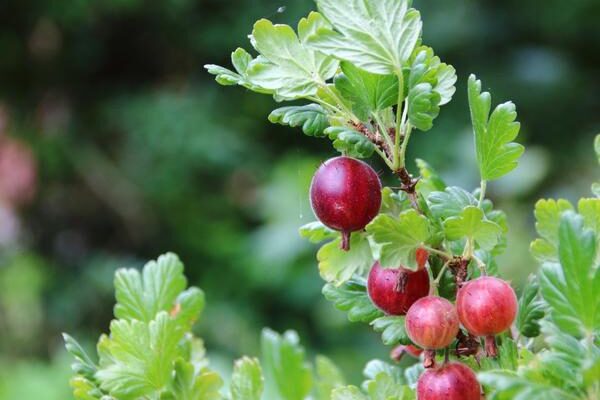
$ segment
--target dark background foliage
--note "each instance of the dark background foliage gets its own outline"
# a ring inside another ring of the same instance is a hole
[[[235,88],[219,88],[201,66],[207,63],[228,64],[229,52],[239,45],[248,49],[247,36],[255,19],[263,17],[291,25],[315,6],[311,1],[233,0],[100,0],[38,1],[2,0],[0,12],[0,399],[65,399],[68,395],[68,361],[63,352],[59,332],[70,331],[92,343],[100,332],[106,331],[112,309],[112,274],[117,267],[137,266],[167,250],[177,252],[185,262],[190,282],[205,289],[209,305],[197,332],[205,338],[213,362],[227,370],[230,359],[243,353],[256,354],[260,328],[297,329],[310,351],[328,354],[355,378],[368,358],[387,356],[378,336],[362,325],[351,325],[320,296],[321,283],[314,259],[315,248],[298,239],[297,227],[313,219],[306,193],[311,175],[320,161],[335,153],[327,142],[301,136],[301,132],[269,124],[265,117],[275,105],[272,99]],[[518,285],[534,267],[526,246],[532,235],[532,206],[541,195],[577,198],[587,194],[596,166],[591,146],[593,135],[600,130],[600,3],[594,0],[554,1],[416,1],[424,20],[424,39],[447,62],[457,67],[459,79],[454,103],[444,108],[433,130],[416,136],[408,155],[427,159],[451,183],[473,188],[477,185],[466,100],[466,76],[475,71],[497,101],[514,100],[523,126],[519,140],[529,147],[519,169],[491,187],[491,197],[509,212],[511,251],[502,259],[501,273]]]

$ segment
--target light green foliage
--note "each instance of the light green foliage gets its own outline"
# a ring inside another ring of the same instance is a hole
[[[308,49],[305,45],[306,36],[318,26],[326,26],[326,22],[317,13],[312,13],[308,18],[300,22],[298,31],[300,38],[288,25],[275,25],[270,21],[263,19],[256,22],[252,33],[251,40],[254,47],[267,61],[254,64],[248,72],[251,82],[257,86],[273,90],[279,98],[288,100],[315,95],[320,84],[334,75],[339,63],[334,59]]]
[[[444,191],[446,188],[446,184],[439,174],[423,159],[415,159],[416,163],[419,170],[419,173],[421,178],[417,186],[418,191],[426,197],[431,193],[435,191]]]
[[[380,210],[380,214],[386,214],[394,217],[398,215],[404,211],[411,209],[412,207],[406,193],[400,191],[396,192],[390,187],[384,187],[382,190],[382,202]]]
[[[301,126],[304,133],[309,136],[320,137],[325,136],[324,131],[329,125],[327,115],[324,109],[319,104],[309,104],[304,106],[292,106],[279,108],[271,112],[268,118],[270,122],[295,127]]]
[[[471,74],[468,85],[469,102],[474,133],[477,158],[481,176],[483,180],[494,180],[499,178],[516,168],[518,159],[523,153],[524,149],[522,145],[512,142],[517,137],[520,127],[519,123],[515,122],[516,116],[515,105],[511,102],[500,104],[490,115],[491,103],[491,95],[487,92],[481,92],[481,82]]]
[[[187,282],[183,274],[183,265],[174,254],[165,254],[156,261],[152,261],[147,264],[142,273],[134,269],[127,269],[119,270],[115,276],[115,289],[117,303],[114,310],[116,318],[127,320],[138,320],[144,322],[150,322],[159,311],[168,311],[173,306],[178,295],[185,289]]]
[[[550,261],[557,261],[558,229],[561,214],[565,211],[573,209],[573,206],[566,200],[558,199],[560,200],[539,200],[536,204],[535,208],[536,228],[537,232],[540,237],[532,242],[531,247],[532,254],[539,262]]]
[[[317,356],[315,360],[315,365],[316,379],[315,383],[317,400],[330,400],[331,392],[336,388],[344,386],[345,382],[344,377],[338,367],[329,359],[323,356]]]
[[[267,398],[275,398],[283,400],[303,400],[309,393],[313,383],[313,379],[310,367],[305,360],[305,355],[304,350],[299,345],[299,339],[297,333],[290,331],[280,335],[268,329],[264,329],[262,334],[261,347],[263,368],[267,382],[265,392]]]
[[[537,278],[534,276],[530,276],[527,284],[523,291],[519,300],[518,314],[516,322],[517,328],[522,335],[526,337],[537,337],[540,333],[540,328],[539,321],[545,314],[545,305],[539,298],[539,284]]]
[[[339,286],[329,283],[323,287],[323,294],[326,299],[333,303],[335,307],[342,311],[347,312],[348,319],[353,322],[365,322],[369,323],[375,319],[383,315],[383,313],[373,305],[367,293],[366,282],[363,278],[354,278],[345,282]]]
[[[308,240],[313,243],[318,243],[329,239],[333,239],[339,236],[339,233],[335,232],[318,221],[314,221],[304,225],[299,229],[300,236]]]
[[[394,75],[388,75],[374,74],[361,69],[348,62],[341,62],[341,68],[342,74],[336,76],[335,81],[335,86],[344,98],[348,99],[352,105],[352,109],[356,116],[362,121],[367,121],[374,114],[396,104],[398,99],[398,78]]]
[[[326,19],[332,22],[335,29],[324,27],[318,30],[314,35],[309,38],[309,43],[314,47],[319,50],[350,62],[363,69],[376,74],[392,74],[400,71],[411,55],[421,35],[422,24],[419,12],[411,8],[409,0],[384,0],[380,1],[344,0],[317,0],[317,6]],[[368,23],[368,21],[377,21],[377,23]]]
[[[372,360],[366,366],[364,372],[366,380],[362,383],[361,388],[354,386],[348,386],[334,390],[332,393],[332,399],[337,400],[404,400],[414,400],[415,396],[414,391],[407,385],[400,368],[393,366],[379,360]]]
[[[361,274],[365,272],[372,266],[374,262],[369,242],[364,234],[356,232],[351,235],[350,246],[349,250],[345,251],[340,248],[341,239],[336,239],[322,246],[317,253],[317,257],[319,269],[322,278],[327,282],[331,282],[338,285],[348,280],[356,273]]]
[[[367,158],[371,156],[375,150],[375,147],[372,142],[368,140],[365,136],[353,129],[342,127],[330,127],[325,130],[325,132],[332,141],[335,148],[337,150],[348,156],[358,158]]]
[[[498,242],[503,229],[497,224],[491,221],[485,219],[484,211],[479,208],[474,206],[466,206],[458,216],[450,217],[444,221],[444,229],[448,240],[458,240],[465,238],[469,241],[478,244],[483,250],[490,250],[494,248]]]
[[[264,382],[261,367],[258,360],[245,357],[236,361],[235,364],[231,382],[231,400],[260,400],[262,395]]]
[[[430,224],[426,217],[420,214],[414,209],[403,212],[396,218],[390,216],[385,214],[381,214],[374,219],[367,227],[367,232],[372,235],[373,240],[380,248],[380,252],[379,261],[384,268],[396,268],[403,266],[409,269],[416,270],[417,266],[415,256],[416,250],[426,241],[431,237]]]
[[[405,325],[405,320],[404,316],[384,316],[378,318],[371,322],[374,330],[382,333],[382,340],[385,345],[410,344],[411,342],[406,332]]]

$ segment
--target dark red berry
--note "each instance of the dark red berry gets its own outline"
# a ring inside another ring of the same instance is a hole
[[[496,356],[496,349],[494,336],[501,333],[510,328],[517,314],[518,304],[515,292],[508,283],[496,277],[486,276],[465,283],[458,292],[456,302],[459,318],[464,327],[472,334],[476,336],[486,336],[486,351],[489,356]]]
[[[425,269],[414,272],[403,268],[387,269],[381,267],[378,261],[373,266],[368,277],[367,286],[369,295],[373,303],[388,315],[405,315],[414,302],[428,294],[430,286],[428,273]]]
[[[417,400],[480,400],[481,396],[481,388],[473,371],[464,364],[456,362],[450,362],[444,364],[438,368],[427,369],[420,377],[417,383]]]
[[[337,157],[328,160],[322,164],[315,174],[311,183],[310,194],[312,209],[319,220],[328,227],[342,232],[342,248],[346,250],[349,248],[349,241],[351,232],[362,230],[378,213],[381,203],[381,184],[378,176],[370,166],[362,161],[347,157]]]
[[[407,334],[414,343],[425,349],[432,350],[445,348],[453,341],[459,330],[459,319],[454,305],[446,299],[435,296],[428,296],[420,299],[411,306],[406,316],[405,323]]]

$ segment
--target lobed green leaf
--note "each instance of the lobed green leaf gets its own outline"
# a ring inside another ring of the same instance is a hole
[[[352,322],[365,322],[369,323],[384,314],[374,306],[369,297],[367,292],[366,283],[363,279],[356,277],[338,286],[329,283],[324,286],[322,291],[325,298],[329,301],[333,302],[335,307],[340,310],[347,312],[348,319]]]
[[[468,82],[468,93],[470,110],[474,133],[477,158],[481,176],[483,180],[494,180],[499,178],[516,168],[519,158],[525,149],[522,145],[512,142],[517,136],[521,125],[516,120],[515,105],[511,102],[500,104],[490,115],[491,97],[489,93],[481,91],[481,81],[477,80],[475,76],[471,75]]]
[[[324,131],[329,125],[327,113],[319,104],[309,104],[302,106],[291,106],[279,108],[271,112],[268,118],[270,122],[293,127],[301,126],[304,133],[308,136],[321,137],[325,136]]]

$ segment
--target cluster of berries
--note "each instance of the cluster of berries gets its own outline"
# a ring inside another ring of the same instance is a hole
[[[432,293],[427,265],[429,253],[421,248],[417,252],[418,271],[411,271],[400,266],[394,269],[384,268],[377,262],[372,266],[367,283],[369,296],[374,305],[389,315],[405,315],[406,331],[412,342],[423,350],[426,372],[420,376],[417,386],[418,400],[446,399],[479,400],[481,396],[481,389],[474,372],[463,363],[446,361],[441,365],[435,366],[435,351],[446,349],[458,338],[465,337],[461,324],[471,337],[485,337],[485,353],[492,358],[497,355],[495,336],[509,329],[516,316],[518,306],[515,292],[508,283],[496,277],[484,276],[464,283],[458,288],[455,304]],[[342,233],[342,249],[349,250],[351,232],[362,230],[378,214],[381,204],[381,185],[378,175],[367,163],[344,156],[331,159],[322,164],[313,177],[310,193],[313,210],[323,224]],[[414,355],[422,351],[412,348]]]

